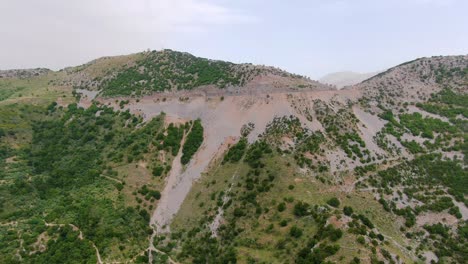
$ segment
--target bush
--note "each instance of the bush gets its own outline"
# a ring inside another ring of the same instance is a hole
[[[300,250],[297,257],[295,262],[298,264],[322,263],[323,263],[326,258],[335,254],[339,251],[340,247],[339,245],[328,245],[325,243],[323,243],[318,246],[314,248],[314,247],[315,243],[309,243],[306,247]],[[312,250],[313,247],[314,249]]]
[[[164,170],[165,169],[161,166],[157,166],[153,168],[152,172],[153,176],[161,176]]]
[[[343,211],[344,214],[348,216],[351,216],[353,213],[353,208],[348,206],[344,206]]]
[[[365,216],[361,214],[359,216],[358,214],[358,218],[362,221],[363,224],[372,229],[373,227],[374,229],[374,226],[372,222]]]
[[[363,236],[359,236],[356,241],[361,244],[364,245],[365,243],[365,238]]]
[[[328,205],[338,208],[340,204],[340,200],[339,202],[338,198],[334,197],[330,199],[327,202]]]
[[[289,233],[292,237],[297,238],[301,237],[303,234],[302,228],[301,230],[300,228],[296,226],[292,226]]]
[[[286,204],[283,202],[279,204],[277,208],[279,212],[283,212],[286,208]]]
[[[299,201],[301,202],[296,203],[293,210],[294,215],[300,217],[308,215],[309,204],[304,202]]]
[[[322,240],[328,237],[332,241],[336,241],[340,239],[342,237],[343,233],[341,229],[334,228],[332,225],[328,225],[324,227],[323,226],[319,229],[316,235],[316,237],[318,240]]]

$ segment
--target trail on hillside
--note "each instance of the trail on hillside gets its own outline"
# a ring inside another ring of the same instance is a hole
[[[90,241],[92,245],[96,252],[97,262],[99,264],[103,264],[99,250],[95,244],[93,243],[95,242]],[[76,226],[73,224],[68,224],[68,226],[72,227],[72,230],[75,231],[79,232],[79,234],[78,238],[81,240],[85,239],[84,238],[82,231]],[[62,224],[48,223],[44,221],[44,222],[47,227],[50,226],[57,226],[61,227],[62,226],[66,226],[66,224]]]

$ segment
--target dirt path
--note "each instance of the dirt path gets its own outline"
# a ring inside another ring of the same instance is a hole
[[[101,174],[101,176],[105,178],[118,183],[123,184],[123,183],[122,181],[106,175]]]
[[[18,225],[18,221],[12,221],[10,222],[4,223],[0,223],[0,226],[16,226]]]

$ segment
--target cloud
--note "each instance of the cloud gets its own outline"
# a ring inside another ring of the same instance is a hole
[[[122,54],[147,49],[158,49],[165,46],[176,34],[200,32],[207,32],[219,26],[252,23],[256,19],[241,11],[216,2],[204,0],[90,0],[73,1],[53,0],[30,1],[25,0],[0,0],[0,9],[3,13],[0,18],[2,41],[0,68],[40,66],[59,68],[72,64],[81,63],[99,56]]]
[[[445,7],[447,6],[451,6],[458,0],[411,0],[414,2],[418,4],[429,5],[441,6]]]
[[[185,30],[188,28],[200,28],[207,27],[211,25],[221,25],[243,23],[248,23],[255,20],[253,17],[245,15],[238,11],[216,4],[194,0],[174,0],[172,1],[158,1],[153,5],[150,4],[151,10],[147,13],[154,18],[157,23],[163,24],[166,30],[171,31]]]

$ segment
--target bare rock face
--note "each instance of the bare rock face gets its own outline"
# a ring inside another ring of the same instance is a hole
[[[23,79],[30,78],[38,76],[40,76],[48,74],[51,70],[44,68],[36,68],[34,69],[20,69],[4,70],[0,70],[0,78],[18,78]]]

